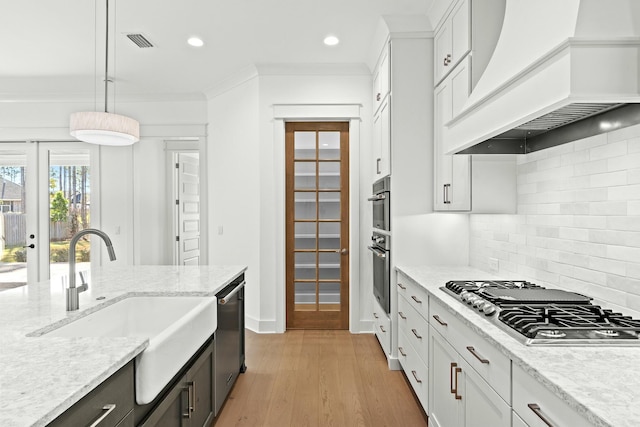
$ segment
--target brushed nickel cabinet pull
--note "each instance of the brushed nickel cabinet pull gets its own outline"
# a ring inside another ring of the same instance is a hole
[[[403,283],[397,283],[397,286],[401,288],[402,290],[406,290],[407,288],[403,285],[401,284]]]
[[[432,316],[440,325],[444,326],[448,326],[448,324],[442,320],[441,319],[438,315],[434,315]]]
[[[404,312],[398,312],[399,316],[404,320],[408,319],[407,318],[403,313]]]
[[[412,333],[417,337],[415,338],[422,339],[422,338],[423,337],[418,334],[416,329],[411,329]]]
[[[116,409],[116,404],[107,404],[103,406],[102,410],[105,411],[99,418],[92,423],[89,427],[97,427]]]
[[[457,392],[453,385],[453,376],[454,368],[458,367],[457,366],[457,363],[453,362],[450,365],[450,390],[451,394],[453,394],[457,393]]]
[[[407,356],[402,347],[398,347],[399,353],[404,357],[406,357]]]
[[[458,374],[462,372],[462,369],[458,367],[455,367],[455,390],[454,395],[456,400],[461,400],[462,398],[462,396],[458,394]]]
[[[527,405],[546,425],[550,427],[554,427],[554,423],[553,425],[550,420],[544,415],[539,405],[535,403],[531,403]]]
[[[380,101],[381,97],[381,93],[377,93],[376,96],[376,101]]]
[[[183,387],[182,389],[182,393],[187,392],[187,405],[186,410],[183,408],[181,408],[183,418],[191,418],[191,388],[189,384],[187,387]],[[183,403],[185,401],[181,399]],[[182,402],[181,405],[182,407]]]
[[[413,370],[411,371],[415,379],[418,383],[422,383],[422,380],[419,379],[415,370]]]
[[[373,314],[374,318],[378,319],[380,317],[377,315],[378,314],[374,312]]]
[[[377,158],[376,161],[376,173],[378,174],[382,173],[381,172],[380,166],[381,158]]]
[[[416,303],[421,304],[422,304],[422,301],[417,298],[417,297],[412,295],[411,297]]]
[[[382,325],[379,326],[379,327],[382,332],[385,333],[386,333],[386,331]]]
[[[467,350],[482,363],[485,364],[489,364],[490,362],[489,360],[484,358],[478,354],[474,347],[470,346],[466,346]]]

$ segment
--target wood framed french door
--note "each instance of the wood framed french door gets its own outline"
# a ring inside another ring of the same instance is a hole
[[[287,329],[349,329],[349,172],[349,122],[290,122],[285,124],[286,178],[286,323]]]

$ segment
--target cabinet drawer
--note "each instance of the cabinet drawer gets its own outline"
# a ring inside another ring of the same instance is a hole
[[[398,274],[397,281],[398,295],[404,296],[407,301],[415,308],[418,313],[426,319],[428,319],[428,295],[426,290],[421,286],[405,275],[399,272]]]
[[[374,297],[373,301],[374,309],[373,313],[374,319],[374,332],[380,343],[385,354],[389,356],[391,348],[391,343],[390,320],[387,314],[380,306],[376,299]]]
[[[535,427],[546,427],[551,424],[556,427],[571,426],[592,426],[590,422],[540,383],[534,378],[524,371],[521,367],[513,365],[513,410],[528,426]]]
[[[398,335],[398,358],[409,381],[426,413],[428,413],[428,370],[427,366],[419,356],[416,350],[411,343],[409,337],[401,330]]]
[[[403,296],[398,298],[398,329],[404,332],[415,349],[423,362],[427,365],[428,359],[428,323]]]
[[[100,422],[101,427],[115,426],[133,410],[134,404],[134,374],[133,361],[131,361],[53,421],[49,425],[50,427],[79,426],[90,425],[101,417],[106,417]]]
[[[434,299],[430,298],[430,323],[455,349],[507,403],[511,403],[511,362],[508,356],[502,353],[493,345],[473,331],[454,315]]]

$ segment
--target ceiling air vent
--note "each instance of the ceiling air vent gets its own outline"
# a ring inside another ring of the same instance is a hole
[[[127,34],[126,36],[134,43],[140,48],[148,48],[153,47],[153,44],[143,35],[138,33],[136,34]]]

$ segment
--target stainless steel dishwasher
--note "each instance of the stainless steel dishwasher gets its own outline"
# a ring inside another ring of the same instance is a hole
[[[245,327],[244,314],[244,290],[245,282],[244,273],[235,279],[216,295],[218,301],[217,314],[217,329],[215,333],[215,415],[217,416],[229,392],[237,379],[238,374],[246,371],[245,358],[245,340],[244,331]]]

